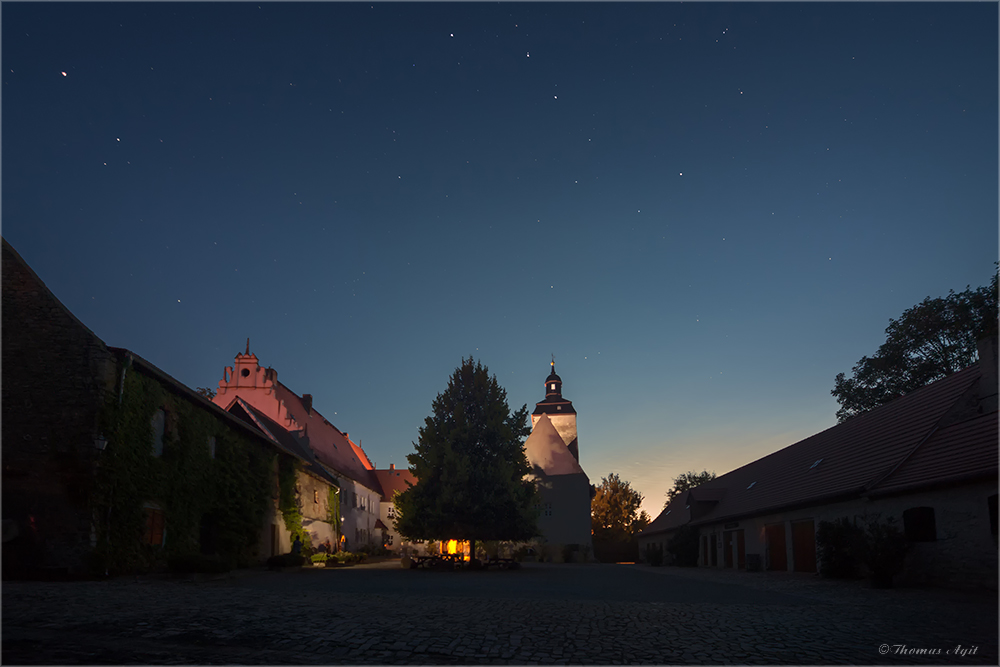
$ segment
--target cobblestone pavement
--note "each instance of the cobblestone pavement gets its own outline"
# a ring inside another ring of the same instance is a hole
[[[379,566],[281,572],[245,571],[228,578],[205,581],[124,578],[105,582],[5,582],[2,591],[2,647],[4,664],[794,664],[998,664],[997,595],[911,589],[873,590],[858,582],[830,582],[806,575],[658,568],[635,565],[530,565],[513,572],[433,572],[402,570],[392,563]],[[954,653],[956,645],[975,653]]]

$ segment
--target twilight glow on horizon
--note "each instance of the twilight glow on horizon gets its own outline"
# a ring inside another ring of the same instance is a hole
[[[16,3],[3,5],[2,233],[56,296],[108,345],[129,348],[192,388],[215,386],[244,344],[294,392],[312,394],[314,407],[361,446],[378,467],[403,466],[434,399],[464,356],[481,360],[505,387],[512,409],[542,401],[553,353],[565,396],[578,412],[580,463],[594,484],[614,471],[645,496],[643,509],[655,517],[674,476],[688,470],[726,472],[836,424],[833,378],[882,344],[889,320],[927,297],[987,284],[998,256],[998,8],[996,3],[373,3]]]

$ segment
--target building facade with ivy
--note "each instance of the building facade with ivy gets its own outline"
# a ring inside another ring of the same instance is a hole
[[[281,470],[308,471],[309,458],[268,437],[252,425],[223,410],[131,351],[107,346],[57,299],[5,239],[3,243],[3,396],[3,560],[5,577],[50,577],[147,571],[209,558],[224,568],[254,564],[273,554],[274,543],[268,534],[281,505]],[[285,505],[301,503],[294,496]]]
[[[227,411],[241,411],[253,414],[258,422],[267,424],[268,432],[276,439],[290,439],[298,444],[309,461],[309,469],[325,473],[336,492],[339,512],[330,513],[323,503],[323,491],[307,488],[303,502],[307,512],[314,513],[303,518],[310,541],[323,543],[329,535],[335,536],[342,549],[351,551],[363,547],[378,547],[382,545],[382,531],[376,527],[379,519],[381,488],[370,460],[361,448],[352,441],[348,433],[339,430],[315,408],[310,394],[298,395],[280,382],[276,369],[262,367],[256,355],[251,352],[248,339],[244,352],[235,354],[234,365],[225,367],[213,402]]]

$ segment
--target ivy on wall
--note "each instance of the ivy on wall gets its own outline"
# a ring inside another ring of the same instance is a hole
[[[333,526],[336,539],[339,540],[341,533],[340,510],[340,493],[338,488],[331,486],[328,491],[327,518],[327,522]]]
[[[247,566],[255,560],[272,481],[272,472],[276,451],[231,427],[203,408],[164,389],[159,382],[131,366],[127,371],[119,402],[118,391],[109,396],[99,419],[108,443],[99,461],[90,503],[97,535],[94,569],[116,574],[144,571],[164,564],[171,557],[202,554],[217,556],[231,566]],[[143,505],[156,504],[164,513],[166,533],[163,547],[143,543],[146,515]],[[162,457],[154,456],[151,419],[159,408],[167,415]],[[209,439],[215,437],[215,458],[209,452]]]
[[[279,492],[279,510],[281,511],[285,526],[290,534],[290,539],[294,541],[295,537],[299,537],[306,549],[311,547],[310,535],[304,529],[302,523],[303,518],[302,507],[298,486],[298,477],[302,467],[300,461],[287,457],[282,457],[279,461],[278,470]]]

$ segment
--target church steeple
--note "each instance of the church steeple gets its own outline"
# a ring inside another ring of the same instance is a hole
[[[575,458],[579,459],[577,438],[576,419],[576,412],[571,402],[562,396],[562,380],[556,372],[553,358],[550,367],[550,373],[545,381],[545,399],[537,404],[531,418],[533,428],[543,414],[547,416]]]
[[[547,401],[553,398],[560,400],[562,399],[561,390],[562,384],[562,380],[556,373],[553,360],[551,363],[551,372],[545,381],[546,387],[546,401]]]

